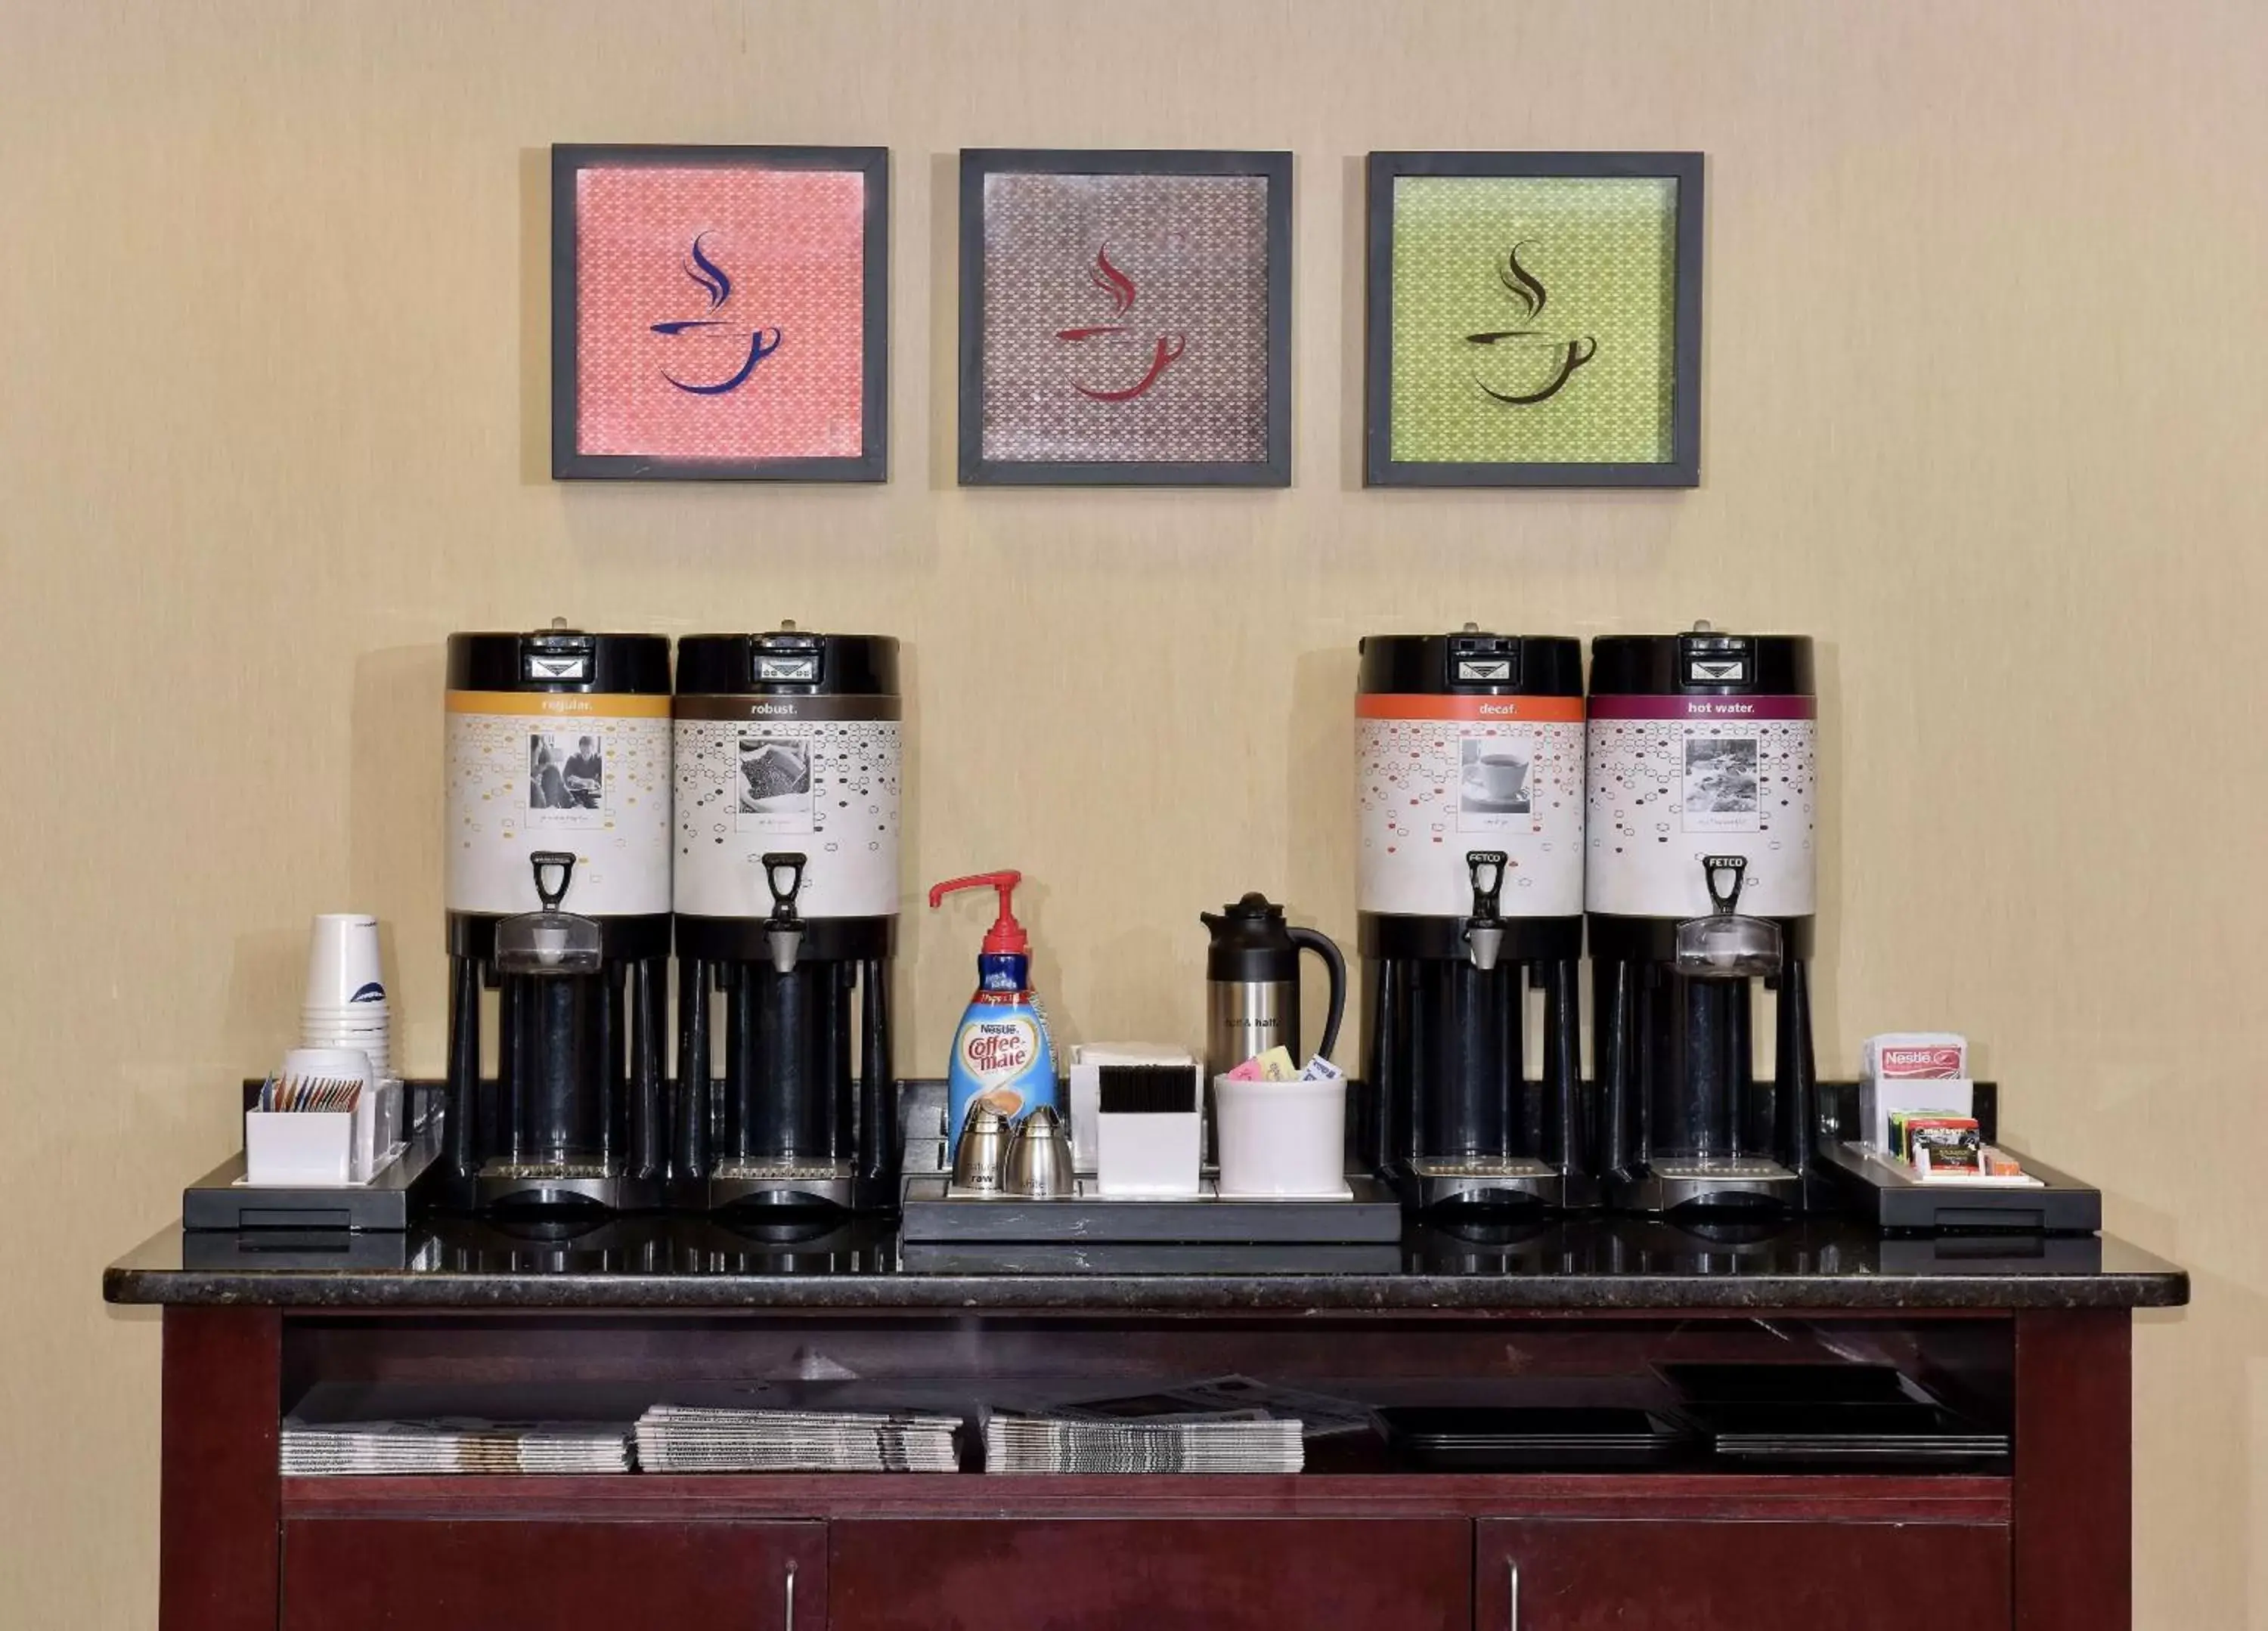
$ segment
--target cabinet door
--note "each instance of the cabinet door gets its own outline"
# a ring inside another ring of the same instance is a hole
[[[1485,1520],[1478,1525],[1474,1624],[1477,1631],[1903,1631],[1924,1624],[1934,1631],[2008,1631],[2012,1622],[2008,1531],[2001,1526],[1914,1524],[1579,1520]]]
[[[840,1521],[831,1525],[831,1626],[837,1631],[1467,1631],[1471,1623],[1471,1527],[1464,1519],[899,1520]]]
[[[710,1631],[821,1631],[826,1618],[826,1529],[818,1523],[304,1519],[285,1524],[282,1631],[629,1631],[679,1626]]]

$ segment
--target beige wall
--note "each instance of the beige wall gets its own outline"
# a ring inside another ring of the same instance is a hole
[[[1351,932],[1348,702],[1358,635],[1461,623],[1587,634],[1715,621],[1822,638],[1827,730],[1823,1063],[1846,1069],[1870,1029],[1947,1025],[1977,1037],[2024,1144],[2104,1182],[2113,1227],[2194,1270],[2196,1308],[2142,1321],[2137,1383],[2139,1626],[2266,1627],[2268,1242],[2256,1211],[2263,1114],[2257,937],[2240,934],[2262,885],[2259,625],[2268,192],[2267,25],[2257,4],[1616,0],[582,4],[0,2],[0,1625],[148,1625],[155,1572],[157,1327],[99,1304],[100,1264],[170,1217],[179,1185],[233,1147],[232,1082],[286,1043],[306,915],[351,904],[394,923],[411,1063],[441,1059],[436,772],[441,636],[550,617],[674,632],[798,620],[904,636],[916,693],[909,888],[980,864],[1026,868],[1042,981],[1065,1037],[1197,1032],[1203,905],[1262,887],[1334,932]],[[1685,495],[1366,494],[1359,490],[1359,156],[1394,147],[1699,148],[1710,156],[1705,487]],[[544,147],[552,141],[885,143],[895,151],[894,480],[866,490],[552,484],[545,476]],[[1295,484],[1287,493],[961,493],[952,480],[953,157],[961,144],[1286,146],[1297,152]],[[906,920],[909,1060],[940,1062],[974,952],[976,912]]]

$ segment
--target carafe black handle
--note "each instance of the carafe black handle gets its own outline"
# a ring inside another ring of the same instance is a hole
[[[1325,1024],[1316,1055],[1327,1058],[1332,1055],[1344,1015],[1345,991],[1345,965],[1339,949],[1328,936],[1315,929],[1294,926],[1288,929],[1290,938],[1297,948],[1316,953],[1325,964],[1329,974],[1329,995]],[[1296,1050],[1299,1039],[1292,1038],[1292,1044]]]

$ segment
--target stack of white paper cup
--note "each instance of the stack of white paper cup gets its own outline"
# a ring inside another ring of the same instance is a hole
[[[375,1077],[391,1077],[390,1004],[381,971],[378,919],[364,914],[328,914],[314,918],[311,936],[306,995],[302,1012],[302,1045],[307,1048],[353,1048],[367,1054]]]

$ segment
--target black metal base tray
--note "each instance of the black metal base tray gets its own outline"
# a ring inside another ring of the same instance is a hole
[[[1678,1458],[1688,1449],[1688,1437],[1675,1422],[1646,1410],[1622,1407],[1388,1407],[1375,1413],[1389,1451],[1398,1461],[1418,1469],[1443,1472],[1582,1471],[1656,1467]]]
[[[1399,1242],[1403,1228],[1402,1209],[1393,1192],[1372,1178],[1352,1174],[1348,1180],[1353,1198],[1343,1201],[1212,1199],[1141,1201],[1077,1196],[1044,1200],[1003,1197],[947,1199],[948,1181],[941,1176],[911,1176],[904,1180],[901,1206],[902,1238],[906,1243],[967,1244],[980,1242],[1166,1242],[1244,1244]]]
[[[438,1121],[415,1133],[403,1153],[364,1186],[247,1186],[240,1183],[247,1166],[241,1151],[185,1189],[182,1194],[182,1227],[189,1231],[279,1229],[340,1231],[401,1231],[418,1217],[445,1172],[442,1129]]]

